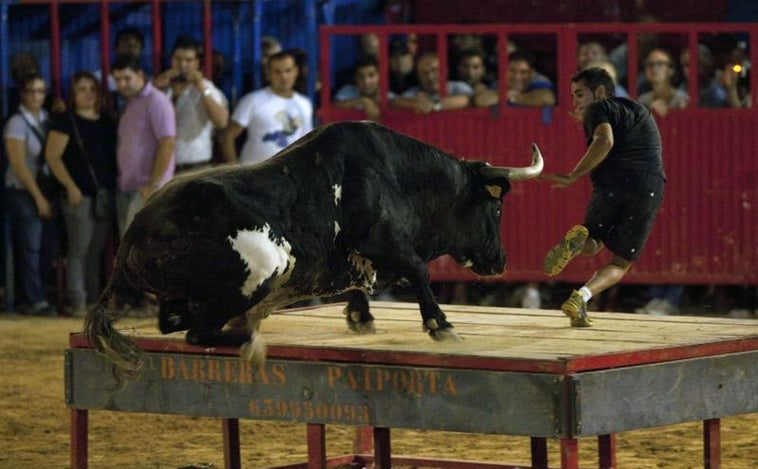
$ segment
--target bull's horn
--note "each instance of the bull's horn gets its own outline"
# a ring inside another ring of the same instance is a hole
[[[543,158],[539,149],[534,142],[532,145],[532,165],[525,167],[514,168],[506,167],[495,167],[495,166],[483,168],[484,175],[488,178],[506,178],[510,180],[526,180],[536,178],[541,174],[544,164]]]

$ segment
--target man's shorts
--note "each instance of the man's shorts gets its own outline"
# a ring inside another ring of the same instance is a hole
[[[587,208],[584,224],[588,229],[590,238],[602,241],[607,248],[618,256],[632,262],[638,260],[649,236],[656,215],[662,202],[664,193],[664,179],[657,174],[633,173],[612,185],[595,186]]]

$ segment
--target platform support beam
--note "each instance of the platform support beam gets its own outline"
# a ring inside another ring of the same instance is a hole
[[[720,419],[716,418],[703,421],[704,462],[705,469],[721,469],[721,457],[720,434]]]
[[[374,451],[375,457],[374,461],[376,469],[391,469],[391,454],[390,429],[385,427],[374,427],[373,431],[374,435]]]
[[[326,437],[325,424],[307,423],[307,429],[308,469],[321,469],[327,467],[326,463],[327,459],[326,454]]]
[[[241,469],[239,423],[238,419],[226,418],[222,420],[222,428],[224,451],[224,465],[225,469]]]
[[[537,437],[531,437],[530,440],[531,451],[532,469],[548,469],[548,464],[547,441],[545,438]]]
[[[601,469],[613,469],[617,467],[616,462],[616,443],[615,434],[598,435],[598,467]]]
[[[561,460],[561,469],[579,469],[579,462],[578,439],[574,438],[563,438],[560,440]]]
[[[88,410],[72,408],[70,411],[71,415],[70,441],[71,447],[70,460],[72,469],[87,469],[88,461]]]

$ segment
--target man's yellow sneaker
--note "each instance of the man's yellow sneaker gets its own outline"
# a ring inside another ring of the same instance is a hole
[[[578,291],[574,290],[571,295],[561,306],[563,313],[571,319],[571,327],[591,327],[593,321],[588,317],[587,310],[587,304]]]
[[[571,260],[577,256],[581,251],[588,237],[588,231],[586,227],[582,225],[576,225],[569,230],[565,235],[563,240],[551,248],[544,259],[543,268],[544,272],[549,276],[554,276],[561,272]]]

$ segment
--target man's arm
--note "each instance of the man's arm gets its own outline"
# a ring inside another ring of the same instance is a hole
[[[214,91],[210,85],[205,85],[206,87],[199,90],[202,96],[202,101],[209,118],[216,128],[222,129],[227,126],[229,119],[229,110],[224,104],[216,101]]]
[[[228,125],[221,133],[221,151],[225,162],[230,163],[238,163],[238,158],[235,145],[236,140],[242,132],[244,128],[234,120],[230,120]]]
[[[171,162],[175,143],[175,137],[165,137],[158,140],[158,144],[156,152],[150,181],[147,185],[140,188],[140,192],[144,200],[148,199],[150,195],[158,189],[159,185]]]
[[[614,138],[612,128],[609,123],[601,123],[594,129],[592,141],[585,153],[571,172],[567,174],[548,174],[541,176],[541,179],[549,180],[554,183],[554,187],[563,188],[567,187],[596,168],[607,156],[610,152],[614,144]]]

